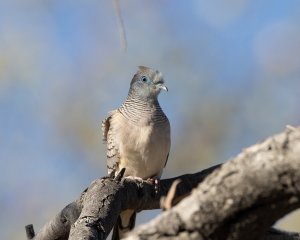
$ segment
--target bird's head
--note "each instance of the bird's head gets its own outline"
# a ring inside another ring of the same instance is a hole
[[[137,72],[134,76],[132,80],[130,85],[130,89],[129,93],[136,95],[144,99],[149,99],[153,98],[153,99],[157,98],[158,95],[162,89],[166,91],[168,91],[167,87],[164,84],[164,80],[161,72],[144,66],[139,66],[139,68]]]

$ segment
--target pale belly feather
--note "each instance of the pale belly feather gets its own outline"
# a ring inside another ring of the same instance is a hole
[[[156,177],[159,178],[165,165],[170,146],[170,142],[168,129],[162,130],[161,127],[148,125],[143,127],[139,126],[132,125],[125,130],[122,135],[119,135],[119,151],[121,156],[119,165],[118,169],[126,168],[125,176],[132,176],[139,177],[145,179],[152,177]],[[166,135],[165,130],[167,130],[167,134]]]

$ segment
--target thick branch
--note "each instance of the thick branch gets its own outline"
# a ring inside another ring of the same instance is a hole
[[[160,197],[166,196],[172,184],[175,180],[180,178],[181,182],[177,187],[174,201],[175,203],[190,193],[192,189],[198,185],[207,175],[221,165],[216,165],[200,172],[193,174],[188,174],[169,179],[160,180],[160,190],[157,195],[152,184],[145,181],[141,182],[136,180],[126,179],[120,182],[118,180],[106,177],[93,182],[90,187],[83,192],[78,200],[68,205],[43,227],[37,234],[34,239],[48,240],[55,239],[63,240],[68,239],[71,226],[77,220],[76,224],[72,228],[70,239],[82,239],[83,235],[87,235],[92,234],[92,236],[97,236],[101,239],[105,238],[112,228],[120,211],[128,208],[132,208],[138,211],[145,210],[156,209],[160,208]],[[96,232],[94,235],[91,232]]]
[[[234,159],[226,163],[207,177],[192,194],[170,210],[162,214],[149,223],[136,229],[129,239],[173,239],[176,235],[176,239],[260,239],[267,233],[269,228],[280,218],[291,211],[300,207],[300,128],[292,130],[288,129],[284,132],[266,140],[245,150]]]
[[[68,238],[71,226],[78,218],[80,214],[82,207],[81,197],[77,201],[73,202],[68,205],[62,210],[51,220],[43,226],[34,238],[30,238],[28,239],[43,240],[67,240]],[[82,195],[82,197],[85,193],[85,191]]]
[[[299,206],[299,159],[300,153],[299,138],[299,129],[292,132],[288,131],[246,150],[235,159],[222,166],[215,166],[198,173],[185,175],[171,179],[162,180],[159,194],[155,194],[153,185],[148,182],[125,179],[120,182],[119,179],[104,178],[94,181],[78,200],[70,204],[40,230],[34,239],[68,239],[70,231],[70,239],[102,239],[106,238],[121,211],[128,208],[139,210],[159,208],[159,199],[167,194],[174,181],[180,177],[181,181],[176,190],[174,202],[178,202],[190,193],[193,188],[197,186],[199,182],[203,182],[193,194],[177,206],[166,212],[147,226],[137,229],[134,233],[133,238],[151,238],[155,239],[175,237],[179,238],[200,239],[254,239],[265,234],[264,239],[298,239],[300,234],[283,232],[272,229],[267,232],[268,228],[280,217]],[[213,172],[208,178],[204,177]]]
[[[160,183],[160,189],[159,194],[155,193],[154,185],[146,181],[138,181],[130,179],[124,179],[121,183],[109,178],[97,180],[88,190],[85,196],[83,209],[78,219],[71,229],[70,236],[71,240],[86,238],[87,239],[105,239],[114,225],[121,211],[130,208],[138,211],[145,210],[156,209],[160,208],[160,198],[167,194],[174,180],[179,178],[183,181],[178,188],[175,195],[175,201],[190,193],[192,189],[210,173],[220,166],[215,166],[199,173],[185,175],[175,178],[163,180]]]

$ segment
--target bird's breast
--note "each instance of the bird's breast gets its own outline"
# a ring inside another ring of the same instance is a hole
[[[134,124],[127,121],[124,118],[119,120],[119,127],[116,128],[117,131],[118,141],[120,157],[119,169],[126,168],[125,175],[140,177],[144,179],[155,176],[160,175],[165,164],[170,147],[170,134],[169,123],[163,124],[156,124],[146,119],[138,124]]]

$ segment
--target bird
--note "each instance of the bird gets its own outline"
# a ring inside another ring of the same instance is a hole
[[[144,180],[151,179],[159,180],[168,160],[171,142],[170,133],[170,124],[158,101],[158,96],[161,90],[168,91],[161,72],[145,66],[139,66],[131,81],[127,98],[119,108],[109,112],[108,116],[102,123],[103,138],[107,148],[107,167],[109,175],[113,174],[116,175],[125,167],[124,177],[129,177],[140,178]],[[121,212],[113,229],[112,240],[117,240],[123,238],[127,232],[133,229],[135,225],[136,212],[131,208]]]

